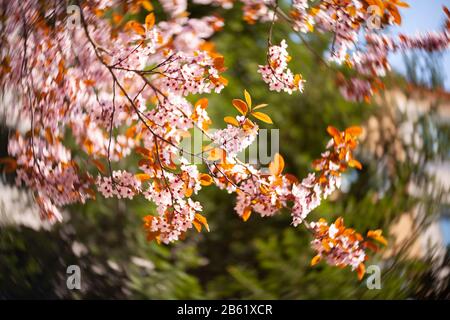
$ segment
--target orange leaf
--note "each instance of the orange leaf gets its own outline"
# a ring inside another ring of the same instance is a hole
[[[375,252],[378,252],[379,250],[378,246],[371,242],[367,241],[365,242],[365,246]]]
[[[232,102],[233,106],[243,115],[246,115],[248,111],[248,107],[246,103],[243,100],[239,99],[233,99]]]
[[[335,227],[339,229],[340,228],[344,227],[344,221],[342,217],[339,217],[339,219],[338,217],[334,223]]]
[[[149,159],[141,159],[140,161],[139,159],[138,166],[141,167],[150,167],[155,163]]]
[[[153,6],[150,1],[144,0],[145,1],[141,1],[141,6],[148,11],[152,11],[154,10]]]
[[[322,241],[322,245],[327,253],[328,252],[331,250],[330,244],[329,246],[328,240],[327,242],[324,238]]]
[[[335,136],[339,136],[340,138],[340,134],[341,135],[339,130],[332,126],[328,126],[327,128],[327,132],[334,138]]]
[[[260,112],[254,112],[250,113],[256,118],[264,122],[269,124],[273,124],[272,120],[267,114]]]
[[[226,77],[220,76],[218,81],[225,86],[229,85],[228,84],[228,79],[224,78]]]
[[[251,207],[246,207],[244,210],[243,215],[242,213],[242,218],[245,223],[250,217],[252,212]]]
[[[93,146],[94,148],[92,141],[91,141],[88,139],[86,139],[83,144],[86,149],[86,153],[87,151],[88,155],[91,155],[93,152]]]
[[[141,181],[142,182],[146,181],[147,180],[151,179],[151,176],[148,174],[142,173],[138,173],[140,174],[135,174],[135,178]]]
[[[371,238],[386,246],[388,245],[388,243],[386,239],[382,236],[382,230],[380,229],[376,229],[378,230],[369,230],[367,234],[367,237]]]
[[[185,188],[185,192],[184,193],[185,197],[189,197],[187,198],[191,197],[192,193],[193,193],[193,189],[191,188]]]
[[[3,157],[5,158],[0,158],[0,164],[4,164],[4,170],[6,173],[10,173],[16,170],[17,166],[17,163],[15,159],[13,158],[7,157]]]
[[[206,186],[208,186],[212,184],[213,180],[213,178],[208,174],[202,173],[199,178],[201,185]]]
[[[145,229],[146,228],[150,228],[153,220],[154,218],[154,216],[150,215],[146,215],[143,219]]]
[[[226,156],[225,151],[219,148],[215,148],[209,152],[208,160],[216,161],[215,160],[225,159]]]
[[[235,117],[228,116],[223,118],[225,122],[234,126],[239,127],[239,123]]]
[[[132,138],[136,133],[136,126],[132,126],[127,129],[125,134],[127,138]]]
[[[350,159],[348,162],[348,164],[350,167],[354,167],[360,170],[362,169],[362,166],[360,162],[354,159]]]
[[[252,107],[252,100],[250,95],[247,90],[244,90],[245,102],[246,100],[247,106],[251,109]]]
[[[328,126],[327,129],[327,131],[331,136],[340,135],[340,134],[339,130],[332,126]]]
[[[394,21],[397,25],[401,25],[402,19],[397,7],[392,6],[388,9],[390,13],[393,16],[394,20]]]
[[[221,72],[225,71],[226,69],[224,65],[224,58],[223,56],[219,56],[215,58],[214,57],[213,65],[214,63],[214,68]]]
[[[200,214],[196,213],[195,216],[195,217],[194,221],[198,221],[200,223],[205,227],[208,232],[210,231],[209,226],[207,222],[207,219],[203,216]]]
[[[145,19],[145,23],[147,30],[149,30],[154,27],[155,21],[155,16],[153,12],[152,12],[148,14]]]
[[[347,128],[345,131],[345,133],[350,135],[356,137],[360,136],[362,133],[362,128],[358,126],[354,126]]]
[[[260,109],[268,106],[268,104],[260,104],[256,106],[252,109],[255,110]]]
[[[49,144],[53,144],[54,138],[53,140],[53,135],[50,128],[46,128],[45,133],[46,140],[47,140]]]
[[[152,157],[151,156],[151,152],[150,150],[143,147],[138,146],[136,147],[135,148],[136,153],[148,158]]]
[[[202,226],[201,225],[198,221],[195,220],[193,221],[192,222],[195,228],[198,232],[202,232],[201,231]]]
[[[343,139],[340,131],[334,127],[330,126],[328,126],[327,131],[333,138],[334,141],[336,145],[340,145],[343,141]]]
[[[199,106],[203,109],[206,109],[208,105],[208,99],[206,98],[202,98],[200,99],[195,103],[195,107]]]
[[[362,262],[360,265],[359,263],[359,267],[358,265],[356,272],[357,270],[358,279],[361,280],[362,280],[363,277],[365,273],[365,266]]]
[[[320,255],[317,255],[315,256],[311,259],[310,265],[313,266],[315,266],[319,261],[320,263],[321,257]]]
[[[145,35],[145,29],[141,24],[136,21],[130,20],[132,21],[127,22],[127,23],[125,26],[125,30],[132,30],[139,34],[140,35]]]
[[[106,175],[106,173],[107,173],[104,165],[101,161],[94,159],[92,161],[93,163],[102,174]]]
[[[249,118],[246,118],[243,125],[242,126],[244,130],[248,130],[252,129],[255,125]]]
[[[275,176],[279,176],[283,170],[285,165],[285,163],[283,157],[278,153],[276,153],[274,157],[274,160],[270,163],[269,168],[270,173]]]
[[[401,1],[397,0],[396,3],[397,6],[401,7],[408,8],[410,7],[408,3]]]

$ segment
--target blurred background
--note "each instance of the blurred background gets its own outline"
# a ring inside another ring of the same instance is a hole
[[[251,93],[254,101],[271,105],[266,110],[275,123],[271,128],[280,128],[280,151],[286,162],[286,171],[302,178],[311,170],[311,162],[320,155],[328,140],[326,129],[330,124],[340,129],[353,125],[364,126],[364,137],[356,155],[363,165],[363,171],[352,170],[345,174],[343,188],[311,214],[310,219],[324,217],[329,221],[343,215],[346,225],[364,233],[370,229],[382,228],[390,243],[367,263],[381,267],[381,289],[368,290],[365,279],[359,282],[354,272],[321,264],[311,267],[310,235],[305,229],[292,227],[288,212],[271,218],[251,217],[245,224],[234,212],[234,196],[213,187],[204,188],[199,196],[211,229],[211,233],[190,231],[185,241],[168,246],[147,242],[142,226],[142,217],[152,212],[154,207],[142,198],[131,201],[99,198],[84,205],[65,208],[65,222],[51,226],[41,221],[28,191],[14,186],[14,175],[2,174],[0,185],[0,299],[22,298],[109,299],[359,299],[450,299],[450,92],[450,83],[444,72],[449,68],[448,54],[429,55],[418,52],[391,57],[395,70],[385,79],[386,89],[369,104],[349,103],[342,98],[336,85],[336,72],[321,64],[316,54],[322,55],[329,46],[330,37],[323,35],[307,38],[309,50],[286,26],[278,25],[274,31],[274,42],[287,38],[292,59],[291,69],[302,73],[307,82],[304,93],[289,95],[269,91],[257,72],[257,64],[265,61],[268,25],[261,24],[250,26],[242,21],[240,7],[225,11],[201,6],[189,6],[193,16],[201,16],[217,10],[225,17],[225,28],[211,39],[225,57],[226,75],[230,82],[220,95],[209,95],[209,112],[216,126],[223,126],[223,117],[233,112],[231,99],[242,96],[244,87]],[[439,28],[440,5],[427,6],[428,17],[419,19],[420,7],[426,1],[420,1],[412,13],[405,11],[403,31],[408,32],[428,21],[435,23],[430,29]],[[81,290],[68,290],[66,284],[68,265],[78,265],[81,269]],[[8,135],[14,128],[1,121],[0,157],[5,157]]]

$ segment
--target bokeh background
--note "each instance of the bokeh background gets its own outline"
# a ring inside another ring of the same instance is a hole
[[[329,221],[343,215],[346,224],[364,233],[370,229],[382,228],[390,245],[367,262],[381,267],[381,290],[371,290],[349,270],[330,267],[323,263],[311,268],[310,233],[290,225],[290,215],[286,212],[272,218],[261,218],[254,214],[245,224],[234,212],[234,196],[213,187],[205,187],[199,196],[211,229],[210,233],[190,231],[185,241],[167,246],[146,242],[141,218],[155,210],[146,200],[106,200],[99,197],[85,205],[65,208],[65,222],[51,226],[40,220],[28,191],[14,186],[14,176],[3,174],[0,185],[0,299],[23,298],[56,299],[122,298],[128,299],[450,299],[450,272],[449,255],[450,233],[450,92],[450,84],[446,75],[450,65],[448,53],[430,55],[417,52],[392,57],[394,72],[385,78],[386,90],[368,103],[349,103],[342,98],[336,85],[336,71],[321,64],[318,56],[328,51],[330,39],[326,34],[307,38],[309,49],[286,26],[278,25],[274,31],[274,42],[287,37],[292,69],[302,73],[307,82],[304,94],[271,93],[256,72],[258,63],[265,62],[268,25],[261,24],[250,26],[242,22],[240,6],[228,11],[202,6],[189,6],[193,16],[201,16],[216,11],[225,17],[226,25],[212,40],[225,58],[229,84],[220,95],[209,95],[209,112],[217,126],[224,125],[222,118],[234,112],[230,100],[241,96],[245,87],[257,103],[269,103],[267,111],[274,121],[274,128],[280,128],[280,151],[286,162],[286,171],[303,178],[311,169],[311,161],[319,156],[327,142],[326,127],[331,124],[341,129],[353,125],[363,125],[365,134],[356,156],[364,165],[363,171],[351,171],[345,175],[343,188],[313,212],[309,218],[326,217]],[[403,32],[440,28],[442,1],[415,1],[404,16]],[[70,264],[81,267],[81,290],[68,290],[66,269]],[[15,128],[1,121],[0,157],[6,156],[8,134]]]

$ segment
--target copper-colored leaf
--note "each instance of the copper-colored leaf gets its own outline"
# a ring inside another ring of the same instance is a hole
[[[100,161],[96,159],[92,159],[92,161],[93,163],[102,174],[106,175],[107,173],[106,169],[103,163]]]
[[[332,126],[328,126],[327,128],[327,132],[333,137],[337,135],[341,135],[340,134],[339,130]]]
[[[206,217],[205,217],[200,214],[196,213],[195,216],[194,222],[195,221],[197,221],[203,225],[208,232],[210,231],[210,230]]]
[[[354,126],[347,128],[345,131],[345,133],[350,135],[356,137],[360,136],[362,133],[362,128],[358,126]]]
[[[251,207],[246,207],[243,212],[242,217],[243,221],[246,222],[250,217],[252,212]]]
[[[358,265],[356,272],[357,270],[358,279],[361,280],[362,280],[363,277],[365,273],[365,266],[362,262],[360,265],[359,263],[359,267]]]
[[[354,159],[350,159],[348,162],[348,164],[351,168],[352,167],[356,168],[360,170],[362,169],[362,164],[358,161]]]
[[[201,226],[200,222],[199,222],[195,220],[191,223],[193,223],[193,225],[197,231],[197,232],[201,232],[201,230],[202,226]]]
[[[213,62],[214,68],[218,70],[220,72],[222,72],[226,70],[226,67],[224,65],[224,57],[222,56],[217,56],[219,57],[215,57]],[[221,82],[220,78],[219,77],[219,82]]]
[[[251,96],[246,89],[245,91],[244,89],[245,102],[246,100],[247,106],[251,109],[252,107],[252,101]]]
[[[242,126],[244,130],[249,130],[254,129],[252,128],[256,125],[248,118],[246,118]]]
[[[4,166],[3,170],[7,173],[10,173],[16,170],[17,166],[17,163],[15,159],[10,157],[3,157],[5,158],[0,158],[0,164],[3,164]]]
[[[338,145],[342,142],[342,139],[341,134],[339,130],[332,126],[328,126],[327,128],[327,132],[333,137],[335,143]]]
[[[331,248],[327,240],[323,239],[322,241],[322,245],[326,252],[328,252],[332,249]]]
[[[211,185],[213,181],[212,177],[208,174],[203,173],[199,175],[199,180],[202,186],[207,186]]]
[[[138,146],[134,148],[136,153],[148,158],[152,157],[151,156],[151,152],[150,150],[143,147]]]
[[[200,99],[195,103],[195,107],[199,106],[203,109],[206,109],[208,105],[208,99],[206,98],[202,98]]]
[[[53,140],[53,135],[50,128],[46,128],[45,133],[46,140],[50,143],[48,144],[53,144],[54,138]]]
[[[145,35],[145,29],[141,24],[136,21],[130,20],[132,21],[127,22],[127,23],[125,26],[125,30],[132,30],[138,34],[141,35]]]
[[[192,196],[193,192],[193,189],[191,188],[185,188],[184,194],[186,198],[187,196],[188,198]]]
[[[272,120],[267,114],[260,112],[251,112],[252,116],[264,122],[269,124],[273,124]]]
[[[232,102],[233,106],[243,115],[246,115],[248,111],[248,107],[246,103],[243,100],[239,99],[233,99]]]
[[[152,12],[148,14],[145,19],[145,23],[147,30],[149,30],[154,27],[155,21],[155,16],[153,12]]]
[[[397,7],[393,6],[392,6],[388,8],[388,9],[391,15],[393,16],[395,24],[400,25],[401,25],[402,19]]]
[[[320,263],[321,257],[320,255],[317,255],[315,256],[311,259],[310,265],[313,266],[315,266],[319,261]]]
[[[253,110],[257,110],[268,106],[268,104],[260,104],[256,106],[253,108]]]
[[[153,166],[154,162],[149,159],[142,159],[138,161],[138,166],[141,167],[149,167]]]
[[[379,250],[378,246],[371,242],[367,241],[366,240],[365,245],[366,247],[375,252],[378,252]]]
[[[344,226],[344,219],[342,217],[338,217],[335,221],[334,224],[337,229],[345,227]]]
[[[239,123],[235,117],[228,116],[223,118],[225,122],[234,126],[239,127]]]
[[[400,7],[408,8],[410,7],[408,3],[398,0],[397,0],[395,4]]]
[[[225,159],[226,155],[225,151],[223,149],[219,148],[215,148],[209,151],[208,160],[212,160],[213,161],[223,159]]]
[[[141,2],[141,6],[148,11],[153,11],[154,9],[154,8],[150,1],[144,0],[142,1]]]
[[[371,238],[386,246],[388,245],[388,243],[386,239],[382,236],[382,230],[380,229],[376,229],[378,230],[369,230],[366,237]]]
[[[219,75],[219,79],[218,81],[225,86],[229,85],[228,84],[228,79],[224,78],[226,77],[220,76]]]
[[[143,173],[138,173],[140,174],[135,174],[135,178],[141,181],[142,182],[146,181],[152,178],[151,177],[149,174]]]
[[[269,168],[270,173],[275,176],[279,176],[283,170],[285,165],[285,163],[283,157],[278,153],[276,153],[274,157],[274,160],[270,163]]]

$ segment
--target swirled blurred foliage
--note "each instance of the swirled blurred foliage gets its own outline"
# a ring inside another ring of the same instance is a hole
[[[346,224],[362,232],[380,227],[387,234],[404,213],[420,211],[414,221],[415,228],[399,246],[391,235],[388,249],[377,254],[369,263],[381,267],[381,290],[371,290],[349,270],[330,267],[323,263],[311,268],[310,260],[314,254],[309,246],[311,235],[301,227],[295,228],[291,225],[288,211],[271,218],[262,218],[254,214],[245,224],[234,212],[234,196],[211,186],[204,188],[199,196],[211,229],[210,233],[190,231],[185,241],[168,246],[146,242],[141,218],[155,208],[145,200],[123,201],[98,199],[83,206],[69,207],[66,221],[49,229],[38,229],[21,224],[2,223],[0,234],[0,298],[77,298],[199,299],[203,298],[300,299],[336,299],[449,298],[449,278],[440,272],[448,267],[448,258],[437,260],[428,255],[411,257],[409,248],[447,207],[443,198],[445,190],[413,195],[410,190],[411,182],[426,189],[435,185],[435,178],[427,173],[428,165],[437,159],[449,159],[449,123],[439,121],[439,101],[427,111],[408,123],[413,128],[411,135],[419,133],[418,141],[409,144],[401,139],[398,131],[405,119],[404,113],[384,94],[371,104],[349,103],[342,98],[336,86],[336,68],[325,65],[320,58],[329,46],[328,34],[302,39],[284,26],[275,26],[273,42],[288,38],[292,69],[301,73],[307,81],[304,93],[289,94],[270,92],[256,71],[266,58],[268,25],[247,25],[242,20],[239,6],[229,11],[202,6],[190,7],[193,16],[217,11],[226,18],[225,28],[213,38],[219,52],[225,56],[229,84],[221,95],[209,95],[209,111],[216,127],[224,127],[223,117],[235,113],[230,100],[243,95],[243,89],[247,89],[257,103],[269,103],[268,112],[275,124],[265,128],[279,128],[279,148],[285,159],[287,172],[303,178],[311,169],[311,162],[323,151],[328,139],[326,128],[330,124],[341,129],[351,125],[364,125],[366,135],[357,156],[363,164],[362,172],[351,171],[346,175],[343,190],[324,203],[311,214],[310,219],[324,216],[328,221],[342,215]],[[68,265],[78,265],[81,269],[81,290],[68,290],[66,286]],[[408,90],[408,79],[391,76],[386,80],[388,92],[394,89],[403,93],[407,99],[415,99]],[[2,156],[5,156],[8,130],[2,132]],[[2,187],[12,183],[13,177],[4,176]],[[0,210],[20,211],[19,206],[6,208]],[[414,59],[409,73],[414,74]],[[416,83],[420,88],[431,83]],[[9,216],[17,212],[2,212]],[[443,102],[448,104],[448,95]]]

